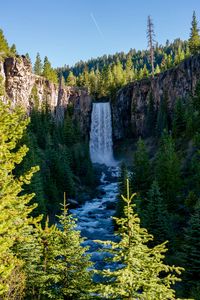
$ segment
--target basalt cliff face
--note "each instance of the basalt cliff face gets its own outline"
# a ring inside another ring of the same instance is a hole
[[[74,87],[69,87],[65,86],[61,83],[57,85],[50,82],[43,77],[33,74],[31,65],[25,56],[19,56],[17,57],[7,58],[4,63],[0,63],[0,73],[5,83],[5,87],[8,98],[15,104],[17,103],[24,106],[27,111],[30,111],[36,103],[39,108],[47,103],[58,122],[63,120],[65,111],[70,103],[73,107],[74,115],[73,113],[74,119],[78,121],[80,126],[81,132],[86,136],[88,136],[90,125],[90,119],[92,103],[92,99],[86,90]]]
[[[113,134],[115,140],[122,139],[128,137],[132,137],[145,136],[148,130],[146,123],[146,119],[149,101],[151,92],[153,98],[155,111],[158,111],[160,104],[165,94],[167,95],[168,101],[168,112],[172,115],[175,102],[179,98],[184,99],[194,92],[197,81],[200,80],[200,55],[198,55],[187,59],[179,64],[179,65],[160,74],[151,79],[145,79],[131,83],[119,90],[115,98],[112,102],[113,126]]]
[[[152,94],[155,112],[157,112],[164,95],[167,95],[168,101],[168,110],[172,117],[175,102],[178,98],[183,99],[187,98],[194,91],[197,81],[200,80],[200,54],[189,58],[179,64],[179,65],[160,74],[151,79],[145,79],[131,83],[124,87],[118,91],[115,98],[112,102],[113,135],[115,141],[129,137],[145,136],[148,131],[146,120],[150,96]],[[61,84],[57,85],[50,82],[43,77],[33,74],[32,69],[30,64],[24,56],[12,58],[7,58],[4,63],[0,62],[0,74],[5,82],[6,91],[8,96],[13,103],[19,103],[25,107],[29,112],[35,104],[35,97],[39,107],[47,103],[58,122],[63,120],[66,107],[70,104],[73,106],[74,118],[79,123],[82,134],[89,137],[92,105],[92,97],[88,94],[87,90],[75,87],[67,87]]]

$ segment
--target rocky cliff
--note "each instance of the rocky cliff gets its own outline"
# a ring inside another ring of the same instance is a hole
[[[152,79],[145,79],[138,81],[132,83],[119,90],[115,98],[112,103],[113,123],[113,132],[115,140],[124,138],[130,136],[132,137],[145,136],[147,131],[146,124],[146,114],[151,92],[153,97],[155,111],[158,111],[159,106],[164,96],[167,95],[168,101],[168,111],[172,114],[174,105],[177,98],[184,99],[194,92],[195,86],[198,80],[200,80],[200,55],[198,55],[193,57],[189,58],[182,62],[177,66],[164,72],[159,74]]]
[[[148,130],[146,123],[146,118],[150,96],[152,94],[155,111],[158,111],[162,99],[167,93],[168,101],[168,111],[172,114],[174,105],[177,98],[183,99],[189,96],[193,91],[198,80],[200,80],[200,55],[198,55],[187,59],[177,66],[162,73],[151,79],[145,79],[131,83],[124,87],[118,91],[115,98],[112,102],[113,134],[115,140],[131,137],[145,136]],[[36,100],[39,107],[47,103],[55,115],[56,121],[62,121],[64,117],[64,113],[67,106],[71,104],[74,110],[74,119],[79,122],[82,133],[87,137],[90,130],[90,125],[92,102],[92,98],[85,89],[64,86],[61,82],[58,86],[50,82],[43,77],[33,74],[32,69],[30,64],[24,56],[20,56],[15,58],[7,58],[4,63],[0,62],[0,74],[5,82],[6,91],[9,98],[15,103],[19,103],[25,107],[28,111],[34,106]]]
[[[43,105],[48,104],[57,121],[63,121],[65,110],[69,103],[73,106],[74,112],[74,119],[79,121],[82,133],[88,135],[90,124],[90,119],[92,102],[92,98],[88,94],[86,90],[73,87],[67,87],[62,85],[62,83],[56,85],[50,82],[43,77],[33,74],[31,65],[24,55],[13,58],[7,58],[4,63],[0,63],[0,73],[5,82],[6,93],[13,103],[18,103],[25,107],[29,112],[36,103],[39,108]]]

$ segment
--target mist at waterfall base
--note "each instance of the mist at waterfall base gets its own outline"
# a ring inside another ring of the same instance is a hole
[[[113,156],[112,128],[111,108],[109,102],[104,103],[93,103],[91,119],[90,143],[90,153],[91,161],[94,163],[104,164],[108,166],[113,166],[117,164]]]

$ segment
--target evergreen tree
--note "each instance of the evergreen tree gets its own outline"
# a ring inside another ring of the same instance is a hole
[[[17,45],[13,44],[10,49],[10,53],[12,56],[16,56],[17,54],[16,46]]]
[[[129,82],[133,81],[134,77],[134,75],[133,64],[132,59],[130,55],[127,59],[126,63],[125,72],[126,82],[129,83]]]
[[[180,190],[181,184],[180,164],[175,148],[174,142],[171,135],[170,136],[165,130],[161,138],[160,147],[157,154],[156,163],[155,175],[162,192],[164,198],[167,204],[167,208],[171,211],[177,208],[179,204],[177,201],[177,195]]]
[[[176,102],[174,111],[172,127],[172,132],[174,137],[177,138],[182,136],[185,131],[186,127],[185,112],[185,110],[182,102],[181,99],[178,99]]]
[[[56,72],[52,69],[51,64],[47,57],[48,56],[45,56],[44,61],[43,67],[43,71],[42,75],[48,79],[50,81],[57,84],[58,82],[58,78]]]
[[[146,78],[146,77],[149,77],[149,71],[148,71],[146,64],[144,66],[142,71],[143,72],[143,76],[141,77]],[[154,72],[154,71],[153,71]],[[153,73],[154,74],[154,73]]]
[[[189,47],[190,53],[194,55],[195,54],[197,54],[200,50],[200,37],[199,32],[198,25],[195,12],[194,10],[192,20],[192,24],[190,36],[189,41]]]
[[[161,71],[159,65],[157,63],[155,70],[155,74],[159,74]]]
[[[35,62],[34,67],[34,72],[36,75],[40,75],[40,76],[42,75],[43,65],[41,60],[40,55],[41,54],[37,53]]]
[[[191,217],[189,221],[188,226],[185,230],[184,245],[183,249],[184,253],[184,266],[186,270],[185,273],[185,284],[186,286],[185,291],[188,295],[188,291],[190,291],[189,297],[190,296],[195,297],[196,300],[200,300],[200,293],[199,295],[200,287],[199,283],[200,281],[200,259],[199,261],[200,254],[200,250],[199,246],[200,242],[200,203],[199,200],[197,204],[196,204],[194,212]]]
[[[147,35],[148,43],[150,54],[151,71],[152,77],[154,77],[154,42],[155,44],[154,37],[155,37],[154,30],[153,22],[150,16],[148,16],[147,25]]]
[[[24,264],[23,268],[27,277],[26,296],[30,299],[54,299],[58,300],[71,299],[88,299],[92,283],[91,275],[88,269],[92,264],[89,260],[89,256],[86,252],[87,248],[81,246],[83,240],[80,236],[80,232],[75,229],[76,225],[74,218],[70,215],[68,213],[65,199],[62,216],[58,216],[60,229],[53,225],[50,226],[47,218],[44,228],[39,224],[36,227],[28,228],[23,232],[23,236],[17,246],[16,249],[21,258],[23,258]]]
[[[9,55],[10,51],[7,41],[4,36],[2,29],[0,29],[0,57],[5,57]]]
[[[178,48],[178,51],[176,55],[175,56],[174,60],[175,64],[179,64],[181,61],[185,59],[185,54],[183,48],[182,50],[180,45]]]
[[[73,73],[74,72],[70,71],[66,81],[67,86],[75,86],[76,84],[76,78]]]
[[[113,75],[114,79],[114,84],[115,88],[119,88],[120,87],[124,84],[125,80],[124,74],[123,67],[120,61],[121,60],[117,60],[116,64],[113,65],[112,70]]]
[[[159,185],[158,185],[157,181],[154,181],[151,186],[150,189],[147,194],[147,206],[143,209],[145,209],[145,213],[144,224],[148,231],[152,233],[154,237],[156,244],[161,243],[162,243],[166,240],[169,240],[172,235],[172,228],[170,228],[170,218],[168,214],[166,205],[160,191]]]
[[[6,297],[7,293],[13,288],[11,283],[16,283],[16,279],[15,274],[19,278],[24,276],[19,271],[21,268],[22,262],[16,257],[12,251],[12,248],[15,242],[21,235],[25,226],[33,221],[29,216],[35,207],[35,205],[29,206],[28,205],[34,194],[28,194],[21,195],[24,184],[29,184],[33,173],[39,169],[37,168],[32,168],[18,178],[14,173],[16,165],[21,163],[28,150],[26,146],[17,147],[20,140],[29,121],[24,117],[24,113],[22,109],[17,107],[14,110],[10,108],[10,104],[4,104],[0,101],[0,208],[1,212],[0,217],[0,297]]]
[[[88,268],[92,266],[92,264],[89,260],[89,256],[86,252],[87,248],[80,245],[84,239],[80,237],[80,232],[76,230],[76,224],[73,216],[68,214],[66,203],[66,199],[64,199],[63,212],[61,216],[58,216],[60,224],[62,229],[59,233],[57,243],[57,258],[56,271],[59,275],[57,283],[58,293],[61,297],[61,299],[89,299],[89,292],[92,286],[91,274]]]
[[[31,64],[31,59],[29,53],[26,53],[25,56],[28,62]]]
[[[122,217],[124,214],[124,204],[125,204],[122,198],[121,197],[122,194],[125,194],[126,190],[126,184],[128,177],[129,179],[128,172],[128,171],[125,163],[122,163],[120,167],[120,175],[118,181],[118,187],[119,193],[117,198],[117,202],[116,215],[118,217]]]
[[[137,192],[142,196],[144,196],[148,190],[150,186],[151,179],[150,164],[147,150],[146,146],[144,142],[140,137],[137,143],[137,148],[134,154],[133,170],[132,181],[132,185],[135,191],[139,191]]]
[[[114,270],[107,269],[100,273],[105,276],[107,284],[100,283],[97,288],[99,295],[107,299],[148,299],[155,300],[162,299],[171,300],[176,299],[175,292],[172,287],[176,281],[180,281],[176,274],[179,274],[183,270],[179,267],[166,265],[163,261],[165,257],[165,252],[167,251],[165,243],[149,248],[148,243],[153,240],[153,236],[148,233],[146,229],[140,227],[140,220],[138,216],[134,211],[135,205],[131,203],[135,195],[129,196],[129,184],[127,180],[127,196],[122,196],[125,203],[124,214],[124,218],[114,218],[119,227],[120,242],[113,242],[109,241],[102,243],[105,245],[110,246],[110,251],[113,255],[111,261],[115,263],[119,263],[119,266]]]

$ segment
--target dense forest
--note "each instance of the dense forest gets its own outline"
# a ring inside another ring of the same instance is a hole
[[[119,194],[114,222],[119,239],[115,242],[106,242],[98,241],[109,253],[111,263],[118,266],[112,269],[95,270],[88,254],[88,248],[82,246],[83,239],[77,230],[74,218],[68,212],[67,202],[70,197],[83,201],[83,190],[90,193],[96,184],[96,174],[90,159],[88,145],[73,118],[73,109],[69,105],[65,113],[64,123],[57,124],[45,101],[41,110],[37,106],[38,100],[34,88],[31,93],[35,103],[29,117],[21,107],[14,107],[7,98],[2,78],[0,78],[0,97],[5,97],[7,104],[0,100],[0,293],[0,299],[8,300],[29,299],[148,299],[152,300],[165,299],[200,299],[200,158],[200,83],[197,83],[194,94],[185,99],[177,99],[171,119],[167,94],[163,99],[158,112],[154,111],[154,98],[149,99],[148,115],[149,131],[147,138],[137,140],[132,166],[127,167],[125,161],[122,165],[119,180]],[[184,42],[177,40],[172,43],[167,42],[164,47],[155,45],[155,74],[153,74],[149,56],[150,50],[144,51],[131,50],[128,54],[121,53],[78,63],[73,68],[67,67],[54,70],[46,56],[43,64],[38,53],[34,66],[34,73],[57,83],[60,75],[64,76],[67,85],[85,86],[95,98],[114,96],[116,91],[129,82],[153,75],[174,66],[187,57],[200,52],[200,38],[196,17],[194,12],[189,40]],[[0,30],[0,59],[17,55],[16,45],[10,47]],[[103,279],[99,281],[93,280],[95,273]]]

